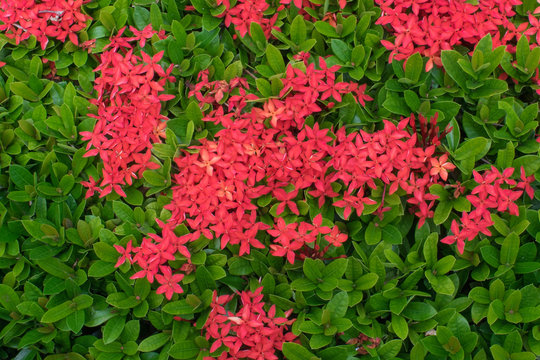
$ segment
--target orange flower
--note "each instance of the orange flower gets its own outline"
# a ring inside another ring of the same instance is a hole
[[[448,177],[448,171],[452,171],[455,167],[456,166],[451,163],[446,161],[448,157],[448,155],[447,154],[443,154],[438,160],[434,158],[431,158],[430,160],[432,167],[430,171],[430,175],[435,176],[435,175],[439,175],[442,179],[446,181]]]

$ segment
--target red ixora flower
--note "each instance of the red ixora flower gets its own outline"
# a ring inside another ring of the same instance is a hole
[[[161,286],[157,289],[156,293],[160,294],[164,293],[166,297],[169,301],[174,293],[183,293],[183,289],[178,283],[184,278],[184,274],[172,274],[171,268],[167,266],[162,266],[160,268],[162,275],[157,273],[156,279]]]
[[[428,218],[433,216],[433,207],[436,196],[429,193],[430,186],[441,181],[453,167],[446,156],[434,154],[441,138],[435,120],[419,117],[420,131],[416,129],[414,117],[403,118],[398,124],[385,120],[383,129],[370,134],[363,131],[324,129],[318,124],[306,125],[306,118],[323,110],[347,93],[352,93],[359,105],[372,99],[365,92],[366,86],[336,80],[340,67],[321,57],[314,61],[304,53],[297,59],[305,65],[305,70],[288,65],[282,79],[283,88],[278,97],[262,101],[257,95],[249,93],[249,83],[243,78],[210,81],[208,70],[201,71],[196,84],[191,85],[189,94],[198,100],[204,109],[203,120],[222,126],[212,139],[201,139],[199,145],[191,146],[173,161],[179,170],[173,177],[172,201],[164,207],[171,215],[167,222],[159,223],[163,235],[150,234],[136,250],[133,262],[141,268],[132,278],[147,278],[151,283],[171,259],[181,256],[189,263],[190,255],[189,243],[203,237],[216,240],[222,249],[229,246],[240,255],[249,254],[252,248],[269,246],[271,255],[286,258],[290,264],[307,257],[322,258],[329,252],[336,251],[348,239],[348,235],[320,214],[307,219],[306,202],[313,198],[322,206],[330,197],[335,206],[344,208],[344,217],[362,216],[365,206],[376,206],[375,212],[381,219],[390,207],[384,196],[403,189],[410,211],[419,217],[419,227]],[[122,95],[123,88],[134,89],[135,85],[147,80],[134,65],[133,75],[108,91]],[[260,219],[257,204],[262,201],[276,213],[274,223],[271,227]],[[190,233],[177,238],[172,229],[180,225],[185,225]],[[111,140],[84,134],[94,144],[107,143]],[[285,220],[290,214],[303,218],[298,222],[289,223]],[[108,164],[112,155],[103,150],[99,152]],[[271,236],[269,245],[262,242],[264,231]],[[114,48],[123,44],[123,40],[115,41]],[[123,57],[134,57],[130,49]],[[227,336],[219,333],[225,345]],[[155,61],[147,57],[146,66]]]
[[[123,37],[126,28],[122,28],[106,47],[104,52],[99,55],[100,63],[94,71],[102,73],[95,81],[96,98],[90,101],[97,106],[97,114],[88,115],[97,120],[93,130],[81,132],[82,140],[88,141],[86,157],[99,155],[103,162],[102,177],[99,181],[81,182],[88,188],[87,197],[97,192],[103,197],[114,191],[121,196],[127,196],[121,186],[132,184],[133,179],[140,178],[145,170],[158,168],[161,166],[153,161],[151,151],[154,143],[159,143],[164,136],[167,119],[161,113],[161,102],[169,100],[175,96],[162,93],[167,81],[174,81],[171,76],[172,66],[164,69],[160,63],[163,55],[163,51],[151,56],[142,50],[138,56],[132,43],[136,42],[143,47],[146,40],[155,35],[163,39],[163,34],[153,30],[150,25],[139,31],[131,27],[134,37]]]
[[[275,305],[270,306],[269,310],[265,312],[262,292],[263,288],[259,287],[254,291],[243,291],[238,293],[241,305],[236,313],[232,313],[227,310],[227,304],[233,299],[233,295],[224,295],[218,296],[216,291],[214,291],[210,314],[203,327],[207,340],[213,340],[210,350],[211,354],[215,352],[224,344],[228,349],[219,354],[205,357],[204,360],[217,359],[221,360],[244,359],[277,360],[276,351],[282,351],[282,343],[293,341],[296,337],[289,329],[296,319],[289,320],[292,309],[285,312],[283,316],[277,316],[277,311]]]
[[[500,45],[506,45],[509,50],[516,51],[512,44],[513,38],[522,34],[538,36],[534,28],[538,26],[537,19],[530,15],[529,21],[533,28],[526,30],[530,24],[526,23],[516,25],[510,21],[515,14],[513,7],[521,4],[522,0],[479,0],[475,4],[465,0],[450,1],[446,0],[423,1],[397,0],[375,0],[382,10],[380,18],[375,23],[381,25],[392,34],[392,38],[381,40],[381,44],[390,51],[389,62],[408,59],[413,53],[419,53],[428,58],[425,68],[428,72],[434,65],[443,66],[440,56],[442,50],[449,50],[458,45],[472,48],[478,43],[480,39],[489,34],[495,39],[500,39]]]
[[[39,1],[33,0],[0,0],[0,29],[9,39],[15,39],[15,43],[18,44],[34,35],[39,42],[43,50],[47,47],[50,37],[65,42],[68,38],[74,45],[80,45],[76,33],[86,28],[86,22],[92,18],[81,11],[83,0],[43,0]]]
[[[491,211],[506,212],[514,216],[519,216],[519,208],[515,202],[523,193],[523,188],[532,199],[534,196],[534,192],[530,184],[534,180],[534,176],[527,177],[523,168],[521,168],[521,181],[517,182],[511,178],[514,172],[514,168],[503,169],[502,173],[494,167],[481,174],[477,171],[473,171],[474,181],[478,184],[466,198],[471,202],[473,210],[469,212],[463,212],[460,221],[453,220],[450,229],[452,234],[440,240],[446,244],[457,244],[458,252],[462,254],[466,245],[465,241],[472,241],[481,233],[487,236],[492,236],[489,227],[493,225],[491,218]]]

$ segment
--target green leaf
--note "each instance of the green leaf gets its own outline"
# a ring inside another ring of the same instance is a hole
[[[77,333],[81,330],[84,325],[85,319],[85,312],[82,310],[78,310],[66,317],[66,323],[69,328],[72,332]]]
[[[69,352],[71,353],[50,355],[45,357],[44,360],[84,360],[87,359],[78,353],[74,352]]]
[[[73,113],[67,104],[64,103],[60,108],[60,114],[63,124],[63,125],[66,130],[70,130],[75,126]]]
[[[188,119],[196,123],[200,123],[202,119],[203,115],[201,110],[197,102],[195,101],[191,101],[187,107],[185,113]]]
[[[490,299],[489,292],[486,288],[482,287],[476,287],[470,290],[468,297],[478,303],[483,304],[489,304],[491,300]]]
[[[525,274],[534,272],[540,269],[540,262],[519,262],[515,264],[514,268],[514,272],[517,274]]]
[[[135,25],[138,30],[141,30],[150,23],[150,13],[148,10],[143,7],[139,6],[135,6],[133,12],[133,20]]]
[[[67,301],[50,309],[45,312],[40,321],[43,323],[53,323],[65,318],[71,314],[76,310],[76,307],[72,301]]]
[[[203,289],[208,289],[212,290],[216,289],[216,284],[211,274],[205,266],[198,266],[196,272],[196,278],[198,286],[202,288]]]
[[[504,283],[499,279],[497,279],[491,283],[489,287],[489,295],[491,300],[493,301],[497,299],[502,300],[505,294],[505,288]]]
[[[141,302],[134,296],[128,296],[127,294],[120,292],[116,293],[112,293],[106,298],[106,302],[114,307],[121,309],[128,309],[133,308]]]
[[[76,310],[81,310],[85,309],[89,307],[93,304],[93,299],[94,298],[89,295],[85,294],[83,294],[76,296],[73,300],[73,301],[76,307]]]
[[[287,360],[321,360],[317,357],[301,345],[294,343],[290,343],[288,342],[283,344],[282,351]]]
[[[427,267],[430,268],[436,263],[437,259],[438,234],[436,233],[431,233],[427,238],[424,245],[423,250],[424,259],[425,259]]]
[[[444,275],[450,271],[453,267],[456,261],[455,257],[451,255],[449,255],[437,261],[433,268],[433,271],[434,275],[441,276],[439,275]]]
[[[461,144],[461,146],[455,151],[454,156],[456,160],[462,160],[473,157],[476,161],[485,154],[486,154],[490,147],[491,143],[488,139],[481,137],[476,137],[467,140]]]
[[[36,302],[30,301],[24,301],[19,303],[16,307],[17,311],[23,315],[25,315],[40,319],[44,315],[44,311],[40,305]],[[14,311],[7,307],[6,306],[6,305],[2,303],[2,299],[0,301],[6,310]],[[2,297],[0,294],[0,298]]]
[[[124,329],[126,322],[126,316],[117,316],[108,320],[103,329],[103,340],[104,344],[109,344],[116,340],[120,335]]]
[[[520,169],[523,165],[526,174],[533,174],[540,169],[540,157],[536,155],[526,155],[515,159],[512,166],[516,169]]]
[[[433,317],[437,314],[437,310],[431,305],[427,303],[419,302],[410,302],[407,306],[402,313],[406,318],[417,321],[424,321],[429,319]]]
[[[498,155],[496,161],[497,167],[504,169],[512,166],[513,161],[515,156],[515,150],[514,146],[511,142],[507,142],[505,149],[502,149],[498,150]]]
[[[379,243],[381,239],[382,235],[382,232],[380,227],[373,221],[369,223],[365,233],[365,240],[368,245],[375,245]]]
[[[241,77],[243,72],[243,68],[242,61],[238,60],[229,65],[225,70],[224,77],[225,80],[229,81],[235,78],[240,77]],[[198,111],[200,112],[200,108]]]
[[[314,23],[314,25],[315,29],[322,35],[329,37],[338,38],[340,34],[337,34],[336,29],[327,22],[323,21],[318,21]]]
[[[504,300],[504,311],[508,313],[509,312],[511,311],[515,313],[519,310],[521,301],[522,295],[520,290],[510,290],[511,292],[509,296]]]
[[[445,222],[448,218],[453,208],[453,204],[452,202],[447,200],[442,200],[444,201],[439,202],[434,212],[433,220],[437,226]]]
[[[405,66],[405,77],[410,80],[411,80],[413,84],[417,83],[424,68],[423,61],[421,56],[419,52],[417,52],[407,58]]]
[[[285,71],[285,64],[281,53],[276,47],[269,43],[266,49],[266,57],[271,68],[276,74],[284,73]]]
[[[505,360],[509,359],[509,355],[507,351],[501,346],[498,344],[496,344],[492,346],[491,345],[490,350],[494,360]]]
[[[316,334],[311,336],[310,343],[310,348],[313,349],[319,349],[331,343],[332,339],[332,337],[324,335],[325,334]]]
[[[168,182],[166,178],[160,174],[155,171],[151,170],[147,170],[143,172],[143,177],[146,182],[152,186],[157,187],[161,187],[165,186]],[[121,206],[125,209],[121,216],[126,218],[130,218],[134,215],[130,212],[131,208],[130,207],[120,202]],[[188,123],[192,123],[191,121]]]
[[[450,120],[450,125],[452,129],[448,135],[447,134],[446,139],[450,148],[450,150],[455,151],[457,148],[459,144],[461,135],[460,132],[460,128],[455,118],[452,118],[451,122]]]
[[[244,258],[238,257],[233,257],[228,260],[229,270],[230,274],[239,276],[252,274],[251,273],[253,272],[250,262]]]
[[[469,77],[463,71],[459,65],[457,61],[461,59],[465,61],[465,58],[456,51],[452,50],[443,50],[441,53],[441,57],[442,63],[444,68],[448,74],[462,89],[466,89],[466,83]]]
[[[127,203],[131,204],[129,205],[139,206],[143,204],[144,198],[142,192],[132,187],[131,187],[124,189],[124,190],[126,194],[127,195],[125,199]]]
[[[520,239],[518,235],[513,232],[507,236],[504,241],[501,248],[500,253],[500,263],[503,265],[514,265],[519,251]]]
[[[470,95],[472,99],[478,99],[485,98],[496,95],[504,93],[508,90],[508,85],[505,81],[498,79],[488,79],[484,80],[481,87],[471,92]]]
[[[407,338],[409,330],[407,322],[404,318],[398,315],[393,314],[392,317],[392,328],[393,330],[399,338],[403,340]]]
[[[348,263],[349,259],[345,258],[340,258],[333,261],[324,268],[323,272],[323,276],[325,279],[330,278],[341,279],[347,268]]]
[[[404,93],[404,98],[407,105],[411,110],[413,112],[417,112],[420,106],[420,100],[417,94],[414,92],[410,90],[405,90]]]
[[[401,272],[406,272],[406,267],[404,263],[401,259],[399,255],[390,249],[384,249],[384,254],[386,258],[392,265],[397,267]]]
[[[170,335],[165,333],[159,333],[150,336],[146,338],[140,343],[138,347],[138,351],[143,352],[151,352],[156,350],[160,348],[168,342],[170,338]]]
[[[22,97],[27,100],[30,101],[34,102],[39,100],[38,94],[37,94],[29,87],[24,83],[22,82],[12,82],[10,88],[11,92]]]
[[[517,329],[506,336],[504,340],[504,348],[511,353],[516,353],[522,351],[523,341]]]
[[[310,280],[311,279],[304,278],[300,278],[291,282],[290,287],[291,285],[291,289],[304,292],[305,291],[311,291],[317,288],[317,284]]]
[[[76,51],[73,55],[73,59],[74,63],[77,67],[81,67],[85,65],[87,61],[88,57],[88,53],[85,51]]]
[[[90,277],[101,278],[106,276],[110,274],[115,271],[114,263],[100,260],[93,262],[92,264],[88,270],[88,276]]]
[[[528,37],[522,34],[517,43],[516,50],[516,57],[517,63],[519,66],[524,67],[525,65],[526,60],[530,52],[529,43]]]
[[[172,358],[177,359],[190,359],[195,357],[200,353],[200,349],[193,340],[183,340],[177,342],[170,348],[168,353]]]
[[[389,244],[395,245],[399,245],[403,243],[403,237],[401,233],[397,227],[389,224],[382,227],[382,237],[383,241]]]
[[[18,165],[13,164],[9,168],[9,172],[10,180],[14,183],[17,188],[24,189],[25,185],[34,186],[34,178],[32,174],[25,167]]]
[[[153,28],[159,30],[162,24],[163,24],[163,20],[161,12],[158,5],[154,3],[153,3],[150,8],[150,22]]]
[[[332,319],[343,318],[348,308],[349,298],[347,292],[343,291],[334,295],[328,303],[327,308],[331,313]]]
[[[253,40],[255,43],[258,49],[255,50],[261,51],[265,51],[267,44],[267,40],[263,30],[261,26],[256,22],[252,22],[250,26],[250,35]]]
[[[377,352],[381,359],[394,359],[399,352],[400,352],[402,345],[402,341],[397,339],[390,341],[379,347],[378,351]]]
[[[168,314],[175,315],[181,315],[192,314],[194,310],[192,306],[187,303],[186,300],[178,300],[180,301],[176,301],[168,303],[162,308],[162,311]]]
[[[410,110],[404,98],[395,92],[389,90],[387,93],[386,99],[383,104],[383,107],[389,111],[395,114],[406,116],[410,116]]]
[[[331,47],[333,52],[341,61],[346,62],[350,62],[351,58],[351,50],[348,45],[344,41],[337,39],[332,39],[331,42]]]
[[[93,244],[93,248],[95,253],[100,259],[105,261],[107,262],[116,263],[120,255],[116,249],[112,246],[104,242],[98,242]]]
[[[425,275],[428,280],[436,293],[444,295],[453,295],[455,288],[454,284],[450,278],[446,276],[436,276],[430,271],[426,269]]]
[[[36,261],[37,265],[46,272],[52,275],[62,279],[66,279],[74,275],[74,270],[70,267],[62,262],[57,258],[50,257],[48,258]]]
[[[356,284],[356,289],[359,290],[368,290],[374,287],[379,279],[379,275],[375,273],[369,273],[364,275],[363,275],[355,282]]]
[[[265,79],[263,78],[257,78],[255,82],[258,90],[261,94],[264,97],[268,97],[272,96],[272,91],[270,83]],[[266,206],[271,201],[272,197],[268,194],[258,199],[258,205],[262,207]],[[261,205],[259,202],[260,199],[265,199],[269,202]]]
[[[323,277],[322,273],[321,268],[324,268],[324,264],[322,264],[322,262],[310,258],[306,258],[303,265],[303,271],[305,275],[309,280],[314,281],[319,281],[317,280]]]
[[[292,20],[290,31],[291,39],[295,44],[299,45],[305,41],[307,36],[306,27],[304,19],[305,18],[301,15],[297,15],[293,21]]]
[[[131,223],[135,223],[136,222],[133,214],[133,210],[127,205],[120,201],[113,201],[113,209],[114,213],[120,220]]]
[[[17,310],[17,306],[19,303],[19,298],[15,291],[10,287],[4,284],[0,284],[0,303],[4,309],[5,309],[12,312]]]

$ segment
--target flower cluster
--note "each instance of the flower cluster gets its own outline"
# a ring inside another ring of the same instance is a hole
[[[527,177],[523,168],[521,168],[521,181],[517,181],[511,178],[515,168],[507,168],[502,173],[493,166],[490,170],[486,170],[483,174],[473,171],[474,181],[478,184],[466,198],[470,201],[474,209],[470,212],[463,212],[460,221],[453,220],[451,224],[452,235],[447,236],[441,240],[442,243],[449,244],[457,243],[458,252],[463,254],[465,246],[465,240],[472,241],[480,232],[491,237],[491,233],[488,228],[494,224],[491,218],[490,208],[500,212],[506,212],[511,215],[518,216],[519,212],[518,206],[515,202],[525,191],[531,199],[534,197],[534,191],[530,184],[535,180],[533,175]]]
[[[309,57],[303,55],[297,65],[305,65],[305,70],[288,65],[279,98],[261,99],[249,92],[249,86],[245,79],[236,78],[229,81],[209,81],[207,72],[203,72],[189,94],[211,109],[203,119],[224,127],[210,140],[204,139],[174,160],[180,171],[175,176],[171,203],[163,207],[172,213],[166,223],[159,221],[163,236],[152,234],[134,251],[137,255],[132,260],[143,268],[134,277],[146,277],[151,283],[159,273],[170,279],[172,272],[163,273],[166,263],[178,253],[190,262],[190,255],[186,245],[203,237],[217,240],[222,250],[228,245],[239,245],[239,255],[249,254],[251,248],[264,248],[261,238],[265,232],[272,237],[271,255],[285,257],[292,264],[296,258],[321,257],[332,247],[340,247],[348,237],[336,227],[323,226],[322,214],[315,216],[311,222],[303,221],[288,223],[280,216],[286,212],[302,217],[298,204],[315,198],[321,208],[330,197],[335,207],[343,208],[344,218],[350,218],[353,209],[359,217],[366,206],[376,206],[380,218],[386,210],[384,196],[401,190],[408,195],[407,201],[420,219],[419,225],[433,214],[432,207],[436,196],[428,193],[429,186],[447,178],[454,166],[446,161],[447,155],[436,156],[435,151],[439,138],[435,122],[420,118],[420,135],[406,130],[408,125],[415,127],[414,115],[403,120],[397,125],[385,120],[383,130],[370,134],[363,131],[348,133],[342,128],[336,132],[304,123],[308,116],[332,107],[346,93],[353,93],[360,104],[372,99],[364,93],[365,86],[336,81],[337,66],[328,67],[324,59],[319,57],[318,68],[308,61]],[[255,199],[269,205],[274,202],[276,217],[274,221],[261,221]],[[384,188],[380,203],[372,199],[368,192]],[[177,237],[174,228],[185,223],[190,233]],[[346,191],[339,192],[332,186],[341,181]],[[163,291],[181,292],[166,283]]]
[[[278,13],[276,13],[270,18],[265,17],[264,12],[271,6],[264,0],[238,0],[236,4],[231,9],[229,0],[218,0],[216,4],[224,4],[226,10],[220,16],[225,18],[224,24],[228,27],[233,25],[242,38],[250,31],[250,27],[252,23],[259,24],[263,30],[266,38],[270,38],[272,29],[279,30],[279,27],[275,26],[278,17]]]
[[[44,0],[40,1],[32,0],[0,0],[0,29],[9,39],[15,39],[16,45],[34,35],[40,43],[42,50],[46,48],[50,38],[54,38],[64,42],[68,39],[77,46],[79,44],[76,32],[83,30],[86,26],[86,22],[92,18],[82,12],[81,7],[84,0]]]
[[[379,346],[381,342],[381,338],[372,338],[362,333],[360,333],[358,337],[347,340],[347,344],[354,345],[356,346],[356,350],[359,354],[364,355],[368,355],[368,351],[364,348],[366,347],[370,349],[374,349]]]
[[[151,161],[152,144],[160,142],[165,136],[166,118],[161,113],[161,102],[173,99],[174,95],[162,94],[166,81],[175,81],[171,75],[172,65],[165,71],[160,64],[163,51],[152,56],[141,50],[139,56],[135,52],[134,42],[138,42],[140,47],[144,47],[146,41],[156,34],[162,38],[164,34],[155,32],[150,25],[142,31],[129,27],[134,37],[121,37],[126,28],[121,29],[106,47],[100,57],[100,64],[94,71],[101,71],[101,76],[95,80],[96,99],[90,101],[98,107],[97,115],[88,115],[98,120],[92,132],[81,132],[82,140],[88,141],[85,157],[99,155],[103,162],[103,177],[100,181],[92,178],[87,182],[82,182],[88,189],[86,197],[91,197],[96,190],[102,198],[113,191],[125,197],[121,186],[126,184],[131,185],[134,179],[141,176],[146,169],[157,169],[159,165]]]
[[[231,24],[243,39],[250,31],[251,24],[254,23],[260,25],[267,39],[271,38],[271,31],[274,29],[280,32],[280,28],[276,24],[279,14],[278,12],[284,9],[286,5],[290,6],[291,2],[299,9],[299,13],[307,18],[312,18],[303,8],[314,8],[321,5],[316,4],[308,0],[280,0],[279,5],[276,12],[269,18],[264,15],[270,7],[269,3],[264,0],[238,0],[232,8],[229,0],[217,0],[215,4],[219,5],[223,4],[225,8],[224,12],[217,17],[225,17],[225,25],[230,28]],[[346,5],[346,0],[339,0],[339,5],[342,10]]]
[[[165,207],[173,213],[168,222],[178,225],[186,220],[192,231],[192,241],[197,240],[201,234],[211,239],[220,238],[221,249],[230,245],[240,245],[240,255],[250,252],[250,247],[265,248],[256,236],[259,230],[267,230],[270,235],[285,225],[279,222],[273,228],[257,219],[257,207],[251,201],[269,193],[278,201],[277,214],[281,214],[286,207],[292,212],[299,215],[295,200],[303,189],[308,189],[322,177],[328,167],[326,160],[331,139],[327,129],[320,129],[316,123],[312,128],[303,122],[307,116],[322,110],[318,104],[331,97],[341,101],[341,93],[354,92],[359,102],[371,99],[363,93],[365,86],[335,81],[335,73],[339,67],[328,68],[322,57],[319,62],[320,69],[316,69],[313,63],[308,65],[305,71],[291,67],[287,68],[281,99],[268,99],[260,106],[253,106],[250,111],[244,111],[249,101],[256,101],[258,96],[247,93],[248,85],[244,79],[234,79],[229,82],[219,81],[209,82],[206,72],[201,74],[200,81],[189,94],[203,103],[213,105],[214,109],[203,118],[225,127],[217,133],[214,141],[203,140],[201,145],[191,147],[199,150],[198,154],[187,152],[175,161],[181,171],[175,175],[176,185],[173,189],[173,201]],[[278,236],[276,241],[281,244],[271,249],[275,255],[281,254],[285,245],[289,249],[289,236]],[[336,228],[326,237],[334,245],[340,245],[344,236]],[[224,98],[232,89],[237,89],[237,94]],[[289,261],[294,262],[294,255],[287,251]],[[306,243],[298,241],[296,247],[300,248]],[[302,231],[311,231],[305,226],[301,226]],[[226,99],[226,106],[220,105]]]
[[[217,296],[217,292],[214,293],[210,314],[203,328],[206,330],[206,339],[214,339],[209,352],[214,353],[224,346],[228,347],[228,351],[224,351],[216,358],[220,360],[246,359],[267,360],[277,360],[276,350],[281,351],[283,343],[292,341],[297,337],[287,329],[295,320],[288,320],[287,317],[292,313],[292,309],[286,312],[284,317],[276,317],[276,310],[275,305],[271,306],[267,312],[264,308],[265,304],[263,301],[262,286],[253,292],[247,290],[239,293],[241,303],[238,311],[234,313],[227,309],[227,304],[233,299],[234,295],[225,295]],[[204,357],[205,360],[213,359],[216,357]]]
[[[452,1],[446,0],[426,1],[412,0],[375,0],[382,10],[382,14],[376,23],[383,25],[396,37],[392,42],[383,39],[381,44],[391,51],[389,61],[406,59],[414,53],[418,52],[429,58],[426,67],[426,71],[430,70],[434,64],[441,67],[440,50],[449,50],[458,45],[475,45],[483,37],[488,34],[493,35],[495,47],[502,44],[509,45],[514,38],[524,33],[528,35],[536,35],[538,20],[532,14],[529,18],[533,28],[526,30],[529,23],[521,24],[517,27],[508,19],[515,15],[513,7],[521,4],[521,0],[479,0],[476,5],[464,0]],[[498,32],[500,26],[503,30],[502,35]]]
[[[334,226],[332,230],[326,226],[322,226],[322,215],[318,214],[313,220],[313,224],[305,222],[286,224],[283,218],[279,218],[272,229],[266,231],[275,238],[274,240],[277,244],[270,244],[271,254],[275,256],[285,257],[289,263],[293,264],[295,260],[297,252],[300,252],[299,257],[301,259],[308,257],[314,258],[323,256],[328,250],[330,246],[340,247],[348,238],[346,234],[340,233],[338,227]],[[318,234],[326,234],[325,239],[329,244],[321,251],[319,246],[316,242]],[[314,244],[312,249],[309,244]]]
[[[384,189],[380,205],[376,212],[380,217],[386,211],[391,209],[384,207],[384,196],[393,194],[401,188],[408,197],[407,202],[412,205],[411,209],[419,219],[418,227],[421,227],[425,220],[433,216],[432,208],[437,197],[429,193],[428,188],[440,180],[446,180],[449,171],[455,168],[454,164],[448,163],[446,153],[439,157],[435,154],[436,144],[431,144],[425,148],[418,144],[418,137],[416,131],[412,134],[406,130],[407,125],[415,123],[413,115],[400,121],[397,126],[388,121],[384,121],[384,129],[371,134],[362,131],[358,133],[346,134],[345,129],[341,128],[337,133],[337,141],[330,154],[330,160],[328,164],[335,171],[325,178],[325,183],[318,188],[330,189],[333,182],[340,180],[346,185],[347,189],[341,201],[334,202],[334,206],[345,208],[344,215],[347,219],[353,208],[360,217],[366,204],[372,204],[363,196],[367,188],[377,189],[376,181],[380,181]],[[432,139],[426,136],[425,139],[429,139],[438,141],[438,136]],[[421,117],[421,123],[426,123],[425,119]]]
[[[155,234],[148,234],[149,237],[144,238],[140,246],[134,248],[130,240],[124,249],[121,245],[114,245],[115,248],[121,255],[114,267],[120,267],[126,260],[133,264],[137,264],[141,269],[132,276],[131,279],[145,278],[152,284],[156,279],[161,286],[157,289],[157,294],[164,293],[167,299],[171,300],[173,293],[182,293],[183,291],[179,283],[183,278],[185,274],[173,274],[171,269],[166,263],[175,259],[174,254],[178,252],[190,260],[191,254],[185,245],[190,238],[186,236],[177,236],[169,224],[156,219],[162,230],[162,236]],[[187,270],[187,266],[179,270]]]

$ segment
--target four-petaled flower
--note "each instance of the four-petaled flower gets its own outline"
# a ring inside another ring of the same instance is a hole
[[[184,278],[184,274],[172,274],[171,268],[167,266],[160,266],[161,274],[156,274],[156,279],[161,285],[156,292],[158,294],[165,294],[165,297],[169,300],[171,299],[174,293],[183,293],[183,290],[179,283]]]

